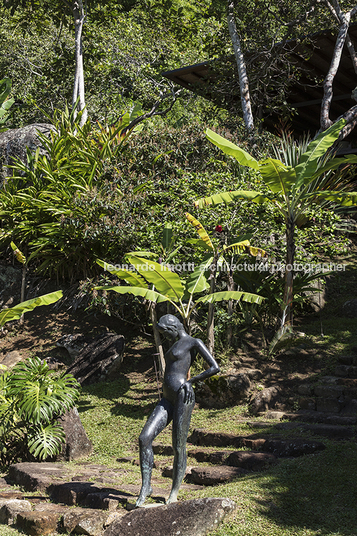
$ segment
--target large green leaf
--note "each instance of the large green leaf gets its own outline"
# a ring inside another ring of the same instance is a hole
[[[320,159],[333,144],[337,139],[341,130],[345,124],[345,120],[343,118],[332,125],[308,145],[307,150],[299,159],[299,163],[295,168],[297,180],[296,184],[296,188],[298,188],[313,176],[316,171]]]
[[[188,294],[192,295],[192,294],[204,292],[210,288],[210,286],[205,275],[205,271],[200,269],[200,266],[191,273],[186,280],[186,290]]]
[[[239,199],[241,200],[252,201],[260,204],[270,199],[259,192],[255,191],[250,191],[238,190],[236,191],[231,191],[219,193],[209,197],[199,199],[194,202],[196,207],[202,208],[208,205],[215,205],[223,203],[228,204]]]
[[[104,270],[108,270],[111,274],[113,274],[120,279],[122,279],[132,286],[136,286],[144,288],[148,288],[148,285],[143,277],[135,272],[130,270],[124,269],[118,270],[112,265],[101,260],[97,259],[96,261]]]
[[[259,164],[257,160],[248,153],[239,147],[219,135],[208,128],[206,131],[206,137],[214,144],[218,147],[226,154],[234,157],[241,165],[249,167],[255,169],[259,169]]]
[[[179,301],[185,292],[179,276],[175,273],[169,270],[169,268],[162,264],[157,263],[153,261],[131,255],[126,255],[126,259],[132,264],[139,273],[143,277],[150,283],[154,285],[156,290],[160,293],[175,301]]]
[[[321,167],[316,170],[315,174],[310,178],[313,180],[318,177],[327,172],[335,170],[343,166],[347,166],[350,164],[357,164],[357,155],[350,155],[344,157],[334,158]]]
[[[4,325],[7,322],[19,319],[23,314],[34,309],[39,306],[52,304],[57,301],[61,298],[63,294],[61,290],[51,293],[23,302],[12,308],[6,309],[0,312],[0,326]]]
[[[100,286],[94,288],[97,290],[107,290],[105,291],[111,290],[116,292],[120,294],[131,294],[135,296],[139,296],[156,303],[159,303],[167,301],[172,301],[170,298],[153,290],[139,287],[123,286]]]
[[[200,237],[206,244],[211,250],[214,250],[214,247],[209,236],[207,232],[201,223],[193,216],[190,213],[186,212],[185,215],[190,224],[192,225],[199,235]]]
[[[224,252],[231,252],[235,254],[241,254],[245,252],[250,254],[253,256],[258,256],[258,255],[263,257],[267,256],[267,254],[265,250],[251,246],[249,240],[245,240],[231,244],[227,246],[223,245],[223,248]]]
[[[62,427],[59,423],[51,423],[46,426],[40,425],[32,428],[28,436],[28,444],[29,452],[36,458],[43,460],[49,457],[52,457],[59,453],[62,445],[65,441],[65,433]]]
[[[329,201],[337,204],[341,206],[357,206],[357,192],[350,192],[332,191],[328,191],[312,192],[309,197],[312,197],[314,201],[318,203],[321,201]]]
[[[232,300],[239,301],[241,300],[247,302],[260,304],[264,298],[258,295],[245,292],[235,291],[224,291],[220,292],[216,292],[202,297],[196,300],[196,303],[200,302],[203,303],[216,303],[216,302]]]
[[[287,198],[291,186],[295,183],[296,177],[294,169],[289,166],[285,166],[280,160],[269,158],[259,162],[259,170],[264,181],[273,193],[280,193],[284,195],[284,198]]]

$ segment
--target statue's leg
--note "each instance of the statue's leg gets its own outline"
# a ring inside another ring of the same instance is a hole
[[[155,408],[145,424],[139,437],[140,457],[140,463],[142,479],[142,485],[140,493],[136,503],[136,507],[142,506],[147,496],[150,496],[152,492],[151,483],[151,477],[154,457],[153,454],[152,443],[155,438],[167,425],[171,421],[173,414],[173,406],[170,402],[163,398]]]
[[[172,429],[172,441],[174,453],[173,472],[173,479],[171,491],[166,503],[167,504],[177,501],[178,492],[185,474],[187,462],[186,448],[186,444],[192,412],[195,404],[194,396],[191,403],[184,403],[184,391],[180,390],[177,396],[177,400],[174,409]]]

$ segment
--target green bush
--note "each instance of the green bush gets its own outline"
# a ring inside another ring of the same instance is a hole
[[[73,407],[79,394],[79,384],[71,374],[63,374],[59,377],[49,370],[48,364],[35,357],[19,363],[10,371],[5,371],[0,377],[0,460],[2,465],[7,465],[15,461],[32,459],[43,460],[59,453],[65,438],[64,430],[57,420],[60,416]]]

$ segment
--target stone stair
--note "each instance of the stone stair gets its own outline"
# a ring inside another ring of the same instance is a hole
[[[340,356],[339,363],[335,368],[333,376],[324,376],[316,383],[309,382],[302,384],[298,387],[299,402],[299,406],[302,410],[315,411],[322,413],[327,413],[338,414],[341,416],[350,416],[355,419],[354,425],[357,421],[357,356]]]

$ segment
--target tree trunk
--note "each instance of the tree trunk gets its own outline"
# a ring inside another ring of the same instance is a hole
[[[76,110],[83,112],[80,122],[80,126],[83,126],[87,119],[88,115],[85,105],[84,80],[83,60],[82,37],[83,26],[85,19],[85,14],[83,2],[82,0],[75,0],[73,3],[73,15],[75,27],[75,74],[72,101],[72,108],[76,106]]]
[[[207,336],[207,347],[210,353],[214,356],[214,346],[215,342],[214,331],[214,304],[209,302],[208,309]],[[210,294],[215,292],[216,273],[217,267],[217,255],[215,254],[213,259],[213,263],[210,269],[210,278],[209,276],[210,284]]]
[[[233,328],[231,318],[232,320],[233,310],[233,300],[229,300],[228,302],[228,306],[227,311],[230,318],[230,320],[227,327],[227,345],[231,347],[233,335]],[[228,291],[234,291],[235,287],[232,272],[230,269],[228,276],[228,286],[227,284]]]
[[[250,99],[249,85],[244,58],[234,16],[234,0],[228,0],[228,11],[227,15],[228,27],[233,47],[238,70],[241,100],[244,121],[248,132],[253,131],[254,127],[253,115],[252,113]]]
[[[159,360],[160,375],[163,377],[165,372],[165,364],[164,353],[161,340],[160,334],[157,328],[157,323],[156,304],[153,302],[151,302],[150,307],[150,315],[153,326],[153,330],[155,343]]]
[[[295,227],[295,222],[292,216],[288,216],[287,224],[286,229],[287,251],[286,255],[285,278],[285,283],[283,304],[283,308],[282,327],[285,325],[292,325],[292,312],[293,290],[293,278],[294,274],[293,270],[295,251],[294,231]]]

